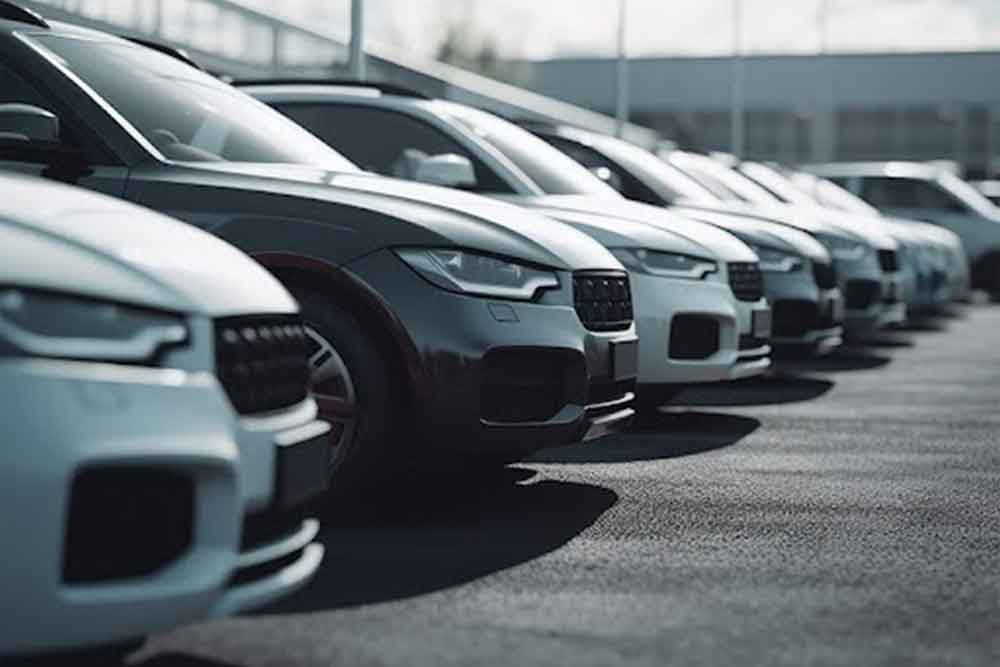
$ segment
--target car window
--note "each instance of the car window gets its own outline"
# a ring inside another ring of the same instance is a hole
[[[862,189],[863,198],[879,208],[905,208],[938,211],[965,212],[965,206],[950,194],[935,184],[925,180],[901,177],[866,177],[863,183]]]
[[[56,61],[79,77],[93,92],[120,115],[167,159],[193,162],[216,161],[304,164],[339,171],[356,171],[356,167],[316,138],[280,114],[221,81],[182,62],[154,50],[119,40],[82,39],[60,35],[34,34],[30,39],[55,56]]]
[[[477,183],[473,191],[508,194],[513,192],[512,187],[503,181],[485,164],[446,133],[421,120],[396,111],[359,105],[328,103],[324,104],[286,103],[274,105],[277,109],[308,129],[363,169],[388,176],[404,177],[408,174],[404,168],[406,151],[417,150],[428,155],[455,154],[465,157],[474,165]]]
[[[548,137],[544,139],[578,163],[591,170],[605,170],[599,177],[617,190],[628,199],[656,205],[662,205],[666,202],[647,187],[629,172],[594,149],[576,142],[557,137]]]
[[[461,125],[504,156],[543,192],[552,195],[598,195],[606,197],[621,198],[618,193],[578,163],[526,130],[495,115],[462,105],[441,101],[434,103],[436,108]]]

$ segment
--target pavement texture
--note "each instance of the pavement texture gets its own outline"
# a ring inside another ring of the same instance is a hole
[[[383,502],[347,508],[323,531],[328,557],[316,582],[299,596],[258,615],[198,625],[153,638],[127,664],[184,667],[358,665],[1000,665],[1000,306],[968,307],[818,361],[789,364],[765,378],[685,393],[666,413],[644,420],[628,433],[587,445],[550,450],[494,476],[403,483]]]

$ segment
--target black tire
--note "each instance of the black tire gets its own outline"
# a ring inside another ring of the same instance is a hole
[[[356,397],[356,417],[351,435],[340,443],[335,459],[331,463],[331,496],[358,492],[369,488],[402,466],[401,452],[392,450],[394,435],[402,420],[404,403],[399,380],[393,377],[392,366],[387,353],[378,346],[375,336],[352,313],[336,304],[333,299],[310,287],[291,285],[290,290],[299,302],[305,324],[329,342],[336,350],[350,374]],[[320,393],[321,387],[314,386],[314,392]]]

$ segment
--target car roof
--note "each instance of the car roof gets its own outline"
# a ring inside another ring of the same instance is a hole
[[[917,162],[895,161],[870,161],[868,162],[833,163],[805,165],[804,169],[809,172],[828,177],[874,177],[878,176],[926,179],[935,179],[942,170],[941,166]]]

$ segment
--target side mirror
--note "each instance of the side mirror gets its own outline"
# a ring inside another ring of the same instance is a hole
[[[593,167],[588,169],[600,180],[620,193],[624,190],[624,185],[619,174],[606,167]]]
[[[444,154],[431,156],[423,156],[417,159],[413,167],[413,180],[423,183],[447,187],[460,188],[474,187],[477,183],[474,167],[469,159],[463,156],[452,154]]]
[[[10,141],[16,141],[28,143],[40,142],[52,144],[59,142],[60,126],[58,117],[53,113],[45,109],[27,104],[13,103],[0,104],[0,139]]]

